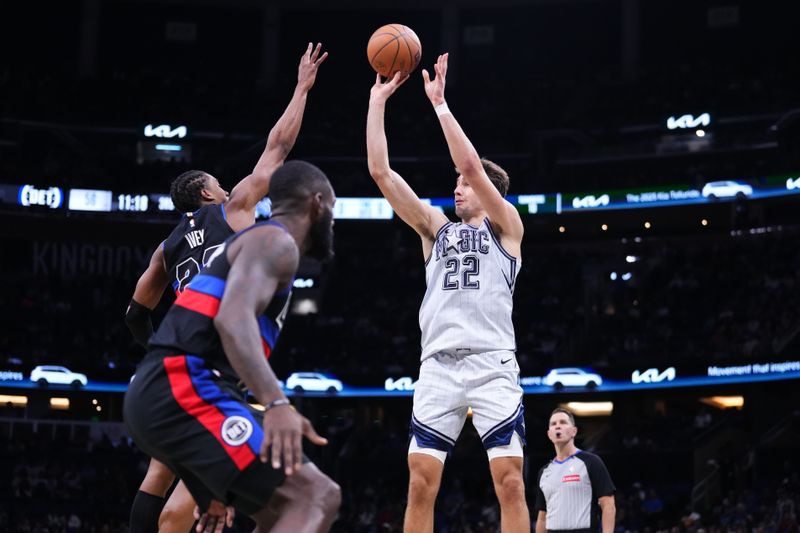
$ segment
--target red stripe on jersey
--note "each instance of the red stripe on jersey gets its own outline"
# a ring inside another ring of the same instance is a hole
[[[218,311],[220,303],[219,299],[210,295],[192,290],[188,286],[179,296],[174,304],[211,318],[215,317]]]
[[[268,360],[271,354],[271,348],[264,338],[262,336],[262,346],[264,353],[265,359],[267,359]]]
[[[242,471],[255,460],[256,456],[248,446],[230,446],[222,439],[222,426],[226,418],[224,414],[213,404],[209,404],[198,395],[192,383],[186,364],[185,356],[164,357],[164,365],[170,383],[173,396],[182,409],[194,418],[201,424],[215,437],[238,468]]]

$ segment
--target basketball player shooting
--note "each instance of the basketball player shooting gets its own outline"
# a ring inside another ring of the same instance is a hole
[[[510,181],[505,171],[494,163],[480,157],[448,107],[444,95],[449,54],[439,55],[433,78],[423,69],[424,90],[439,118],[458,175],[455,188],[455,212],[461,221],[455,222],[422,201],[397,172],[390,168],[384,122],[386,101],[409,78],[400,73],[383,83],[379,74],[371,90],[367,122],[367,149],[370,174],[399,217],[420,235],[425,264],[427,289],[419,312],[422,337],[421,367],[414,394],[408,462],[410,475],[404,532],[433,532],[433,510],[447,454],[451,451],[462,429],[470,406],[473,411],[472,419],[487,452],[492,478],[501,509],[502,532],[531,531],[522,475],[524,437],[525,429],[512,317],[513,289],[521,264],[522,221],[515,207],[504,199]]]

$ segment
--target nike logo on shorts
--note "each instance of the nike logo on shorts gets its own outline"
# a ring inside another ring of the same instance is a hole
[[[511,360],[511,358],[503,360],[501,360],[501,364],[505,364]]]

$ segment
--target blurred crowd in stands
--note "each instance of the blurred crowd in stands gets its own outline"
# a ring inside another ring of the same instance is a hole
[[[4,418],[1,422],[0,532],[38,533],[125,533],[130,501],[147,466],[147,460],[126,437],[119,424],[49,423],[45,420],[34,422]],[[778,451],[764,447],[754,453],[735,457],[728,474],[717,477],[715,497],[693,501],[690,467],[693,449],[709,436],[696,428],[679,449],[668,445],[641,453],[621,443],[605,439],[593,445],[592,428],[577,444],[602,455],[616,484],[617,533],[687,533],[722,532],[797,533],[800,501],[800,479],[789,447]],[[401,409],[375,401],[370,408],[311,405],[306,411],[331,442],[327,447],[310,451],[312,459],[339,482],[343,489],[343,504],[333,532],[372,533],[401,531],[407,475],[405,464],[406,422]],[[469,422],[447,464],[436,511],[435,531],[451,533],[495,533],[499,531],[498,508],[480,440]],[[553,456],[544,434],[544,418],[533,416],[529,425],[526,476],[533,479],[538,468]],[[745,413],[718,412],[714,416],[716,428],[746,417]],[[691,411],[661,417],[661,422],[670,427],[685,426]],[[634,430],[641,440],[660,441],[661,433],[641,425]],[[616,416],[593,425],[626,426],[624,419]],[[240,516],[232,532],[246,531],[251,523]],[[578,419],[578,426],[591,428],[591,419]],[[531,503],[536,490],[529,484],[528,495]]]
[[[797,335],[800,286],[796,229],[778,227],[769,233],[737,235],[710,231],[707,235],[680,236],[567,243],[523,243],[523,268],[516,285],[514,317],[522,375],[540,375],[558,366],[588,366],[600,371],[629,371],[642,365],[694,368],[737,362],[764,362],[781,356]],[[314,280],[314,290],[297,289],[295,299],[315,298],[319,312],[290,317],[272,362],[281,378],[294,371],[328,371],[342,378],[382,383],[386,376],[417,375],[420,347],[418,311],[424,290],[424,273],[419,245],[412,231],[395,222],[337,223],[337,256]],[[27,372],[39,364],[61,364],[99,381],[126,381],[145,352],[133,342],[122,320],[141,268],[132,253],[126,256],[131,263],[84,273],[79,269],[33,273],[31,244],[9,241],[19,263],[6,265],[8,272],[0,282],[0,317],[7,331],[0,340],[0,359],[7,369]],[[117,234],[116,246],[126,242],[125,235]],[[146,248],[142,247],[139,259],[147,261]]]

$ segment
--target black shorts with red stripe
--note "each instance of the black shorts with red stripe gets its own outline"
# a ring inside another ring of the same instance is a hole
[[[171,468],[185,484],[201,509],[205,509],[212,498],[251,515],[265,507],[273,492],[286,479],[283,471],[259,460],[259,452],[263,437],[263,414],[245,402],[244,394],[235,384],[217,375],[202,358],[190,355],[168,355],[151,353],[142,362],[130,384],[124,401],[124,419],[129,432],[141,450]]]

